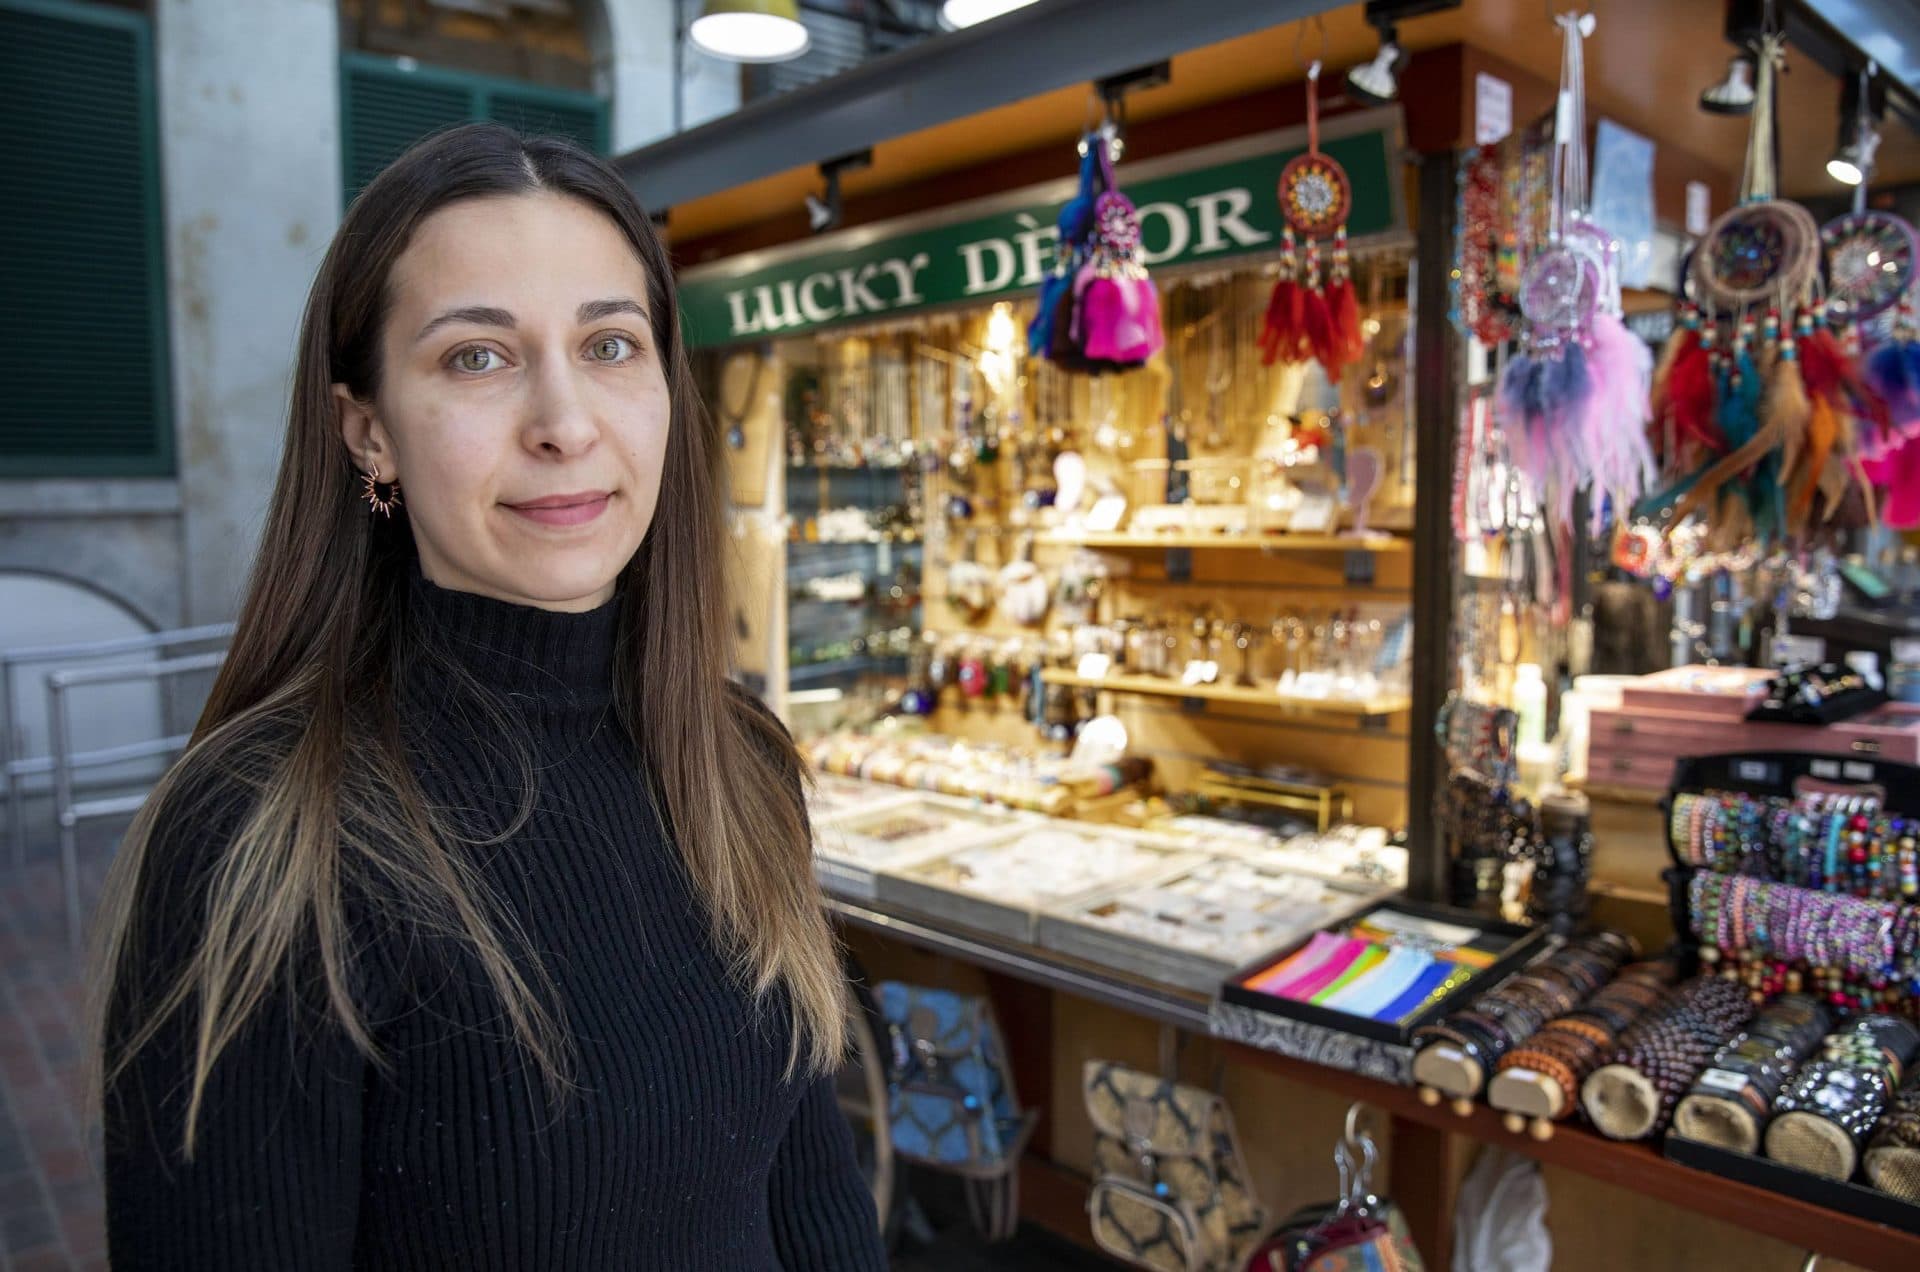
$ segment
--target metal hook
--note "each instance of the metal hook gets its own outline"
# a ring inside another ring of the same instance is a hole
[[[1316,15],[1310,19],[1302,21],[1296,33],[1295,48],[1296,62],[1305,70],[1310,78],[1317,78],[1320,68],[1326,59],[1328,44],[1328,39],[1324,22],[1320,16]],[[1304,55],[1305,41],[1309,22],[1319,33],[1319,46],[1318,55],[1310,62]]]

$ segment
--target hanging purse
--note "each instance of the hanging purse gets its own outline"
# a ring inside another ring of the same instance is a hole
[[[1245,1265],[1245,1272],[1422,1272],[1424,1264],[1411,1239],[1404,1217],[1392,1202],[1373,1194],[1372,1173],[1378,1150],[1358,1124],[1359,1104],[1348,1109],[1345,1134],[1334,1150],[1342,1191],[1338,1201],[1305,1208],[1288,1217],[1272,1237],[1261,1244]]]
[[[1107,1062],[1094,1061],[1085,1066],[1083,1091],[1094,1129],[1094,1185],[1088,1202],[1092,1231],[1100,1248],[1133,1265],[1168,1272],[1237,1272],[1268,1218],[1251,1188],[1228,1108],[1216,1094]]]
[[[1010,1238],[1018,1224],[1017,1183],[1019,1162],[1038,1115],[1020,1112],[1001,1036],[989,1005],[984,999],[896,982],[880,983],[876,997],[890,1038],[888,1116],[895,1154],[905,1160],[965,1177],[969,1207],[975,1226],[991,1242]]]

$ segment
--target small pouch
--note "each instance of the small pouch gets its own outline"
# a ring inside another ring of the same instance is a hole
[[[1235,1272],[1266,1223],[1266,1213],[1252,1192],[1226,1104],[1212,1093],[1113,1064],[1095,1061],[1086,1065],[1083,1090],[1095,1133],[1093,1162],[1096,1185],[1089,1207],[1096,1239],[1106,1250],[1139,1266],[1193,1272]]]

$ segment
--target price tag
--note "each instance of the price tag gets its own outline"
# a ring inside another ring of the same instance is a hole
[[[1690,181],[1686,185],[1685,219],[1686,232],[1694,237],[1705,236],[1711,224],[1711,191],[1704,182]]]
[[[1475,86],[1475,135],[1477,145],[1490,145],[1505,139],[1512,132],[1512,87],[1510,83],[1493,75],[1482,72],[1477,74]]]

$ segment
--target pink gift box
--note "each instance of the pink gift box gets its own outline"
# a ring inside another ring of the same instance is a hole
[[[1761,669],[1702,666],[1684,666],[1646,675],[1621,687],[1622,709],[1638,711],[1657,711],[1735,720],[1741,720],[1765,699],[1771,673]]]

